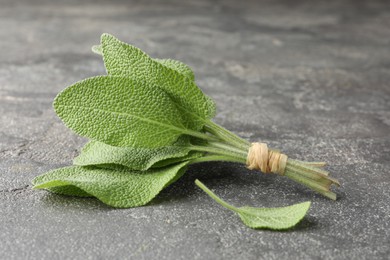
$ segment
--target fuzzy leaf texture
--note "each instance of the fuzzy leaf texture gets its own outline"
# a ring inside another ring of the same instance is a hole
[[[258,208],[245,206],[243,207],[235,207],[225,202],[198,180],[195,181],[197,186],[207,193],[208,195],[221,205],[228,209],[229,209],[238,214],[244,224],[251,228],[255,229],[266,228],[275,230],[279,230],[288,229],[294,226],[302,220],[310,207],[311,202],[305,202],[284,207],[274,208]]]
[[[205,153],[201,152],[192,151],[187,155],[182,157],[174,158],[168,158],[154,163],[151,168],[158,168],[163,167],[181,162],[187,161],[191,161],[193,159],[199,158],[205,155],[203,154]]]
[[[66,185],[64,186],[58,186],[45,188],[48,190],[52,192],[57,194],[69,196],[84,197],[94,197],[81,189],[75,186],[71,185]]]
[[[154,60],[138,48],[120,41],[112,35],[107,34],[103,34],[101,38],[101,42],[104,64],[109,75],[130,77],[136,80],[149,82],[152,85],[158,86],[164,90],[172,99],[185,116],[191,119],[186,121],[187,127],[193,129],[200,130],[205,123],[205,121],[214,117],[216,110],[215,103],[200,90],[196,85],[193,79],[193,73],[189,74],[188,68],[183,69],[183,63],[175,63],[171,61]]]
[[[187,77],[193,81],[195,81],[195,77],[194,73],[188,65],[180,61],[171,59],[151,59],[153,60],[157,62],[158,62],[164,66],[176,71],[186,77]],[[92,46],[92,52],[96,53],[97,54],[103,56],[103,49],[101,45],[96,45]]]
[[[94,52],[95,54],[102,55],[103,55],[102,50],[102,46],[100,45],[93,45],[91,49],[93,53]]]
[[[62,119],[66,126],[83,136],[114,146],[125,146],[148,148],[161,147],[175,142],[180,135],[188,133],[189,129],[185,127],[188,118],[184,117],[166,93],[157,87],[151,87],[143,82],[137,82],[130,78],[107,76],[98,76],[78,82],[61,92],[54,101],[54,107],[58,116]]]
[[[189,66],[179,61],[171,59],[153,59],[153,60],[158,62],[166,67],[170,68],[170,69],[174,70],[179,73],[186,77],[187,77],[192,81],[196,80],[193,72]]]
[[[276,230],[287,229],[293,227],[303,219],[307,212],[310,207],[311,201],[301,203],[292,205],[284,207],[272,208],[266,208],[244,207],[236,208],[235,212],[239,215],[244,224],[250,227],[255,229],[260,228],[267,228]]]
[[[139,170],[144,171],[150,168],[162,167],[174,163],[202,156],[202,153],[198,153],[190,152],[189,146],[189,138],[184,136],[179,138],[177,142],[171,145],[153,149],[128,147],[117,147],[96,141],[91,141],[84,146],[79,156],[74,159],[73,164],[81,166],[96,165],[105,166],[115,164],[124,166],[134,170]]]
[[[66,195],[85,196],[89,195],[95,197],[104,203],[111,206],[121,208],[126,208],[142,206],[149,202],[166,187],[182,176],[186,169],[187,161],[179,164],[154,170],[149,170],[144,172],[125,170],[127,169],[117,170],[105,169],[94,167],[86,167],[74,166],[57,169],[36,177],[33,181],[34,189],[46,189]]]
[[[189,66],[177,60],[169,59],[159,59],[155,58],[151,60],[158,62],[164,66],[176,71],[177,72],[187,77],[193,81],[195,80],[195,77],[193,72]],[[96,45],[92,46],[92,51],[97,54],[99,55],[103,55],[103,52],[102,45]]]

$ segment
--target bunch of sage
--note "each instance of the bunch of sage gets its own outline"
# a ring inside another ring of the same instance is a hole
[[[92,48],[94,52],[102,56],[108,75],[93,77],[77,82],[59,93],[54,102],[55,110],[66,126],[78,134],[90,139],[74,162],[73,166],[53,170],[33,179],[34,189],[45,189],[58,194],[86,197],[95,197],[107,205],[120,208],[127,208],[141,206],[147,204],[162,190],[180,178],[190,164],[212,161],[236,162],[246,164],[248,168],[281,174],[306,186],[332,199],[336,198],[336,194],[329,190],[331,184],[340,184],[336,180],[329,177],[328,172],[322,169],[325,164],[321,162],[305,162],[291,159],[275,150],[269,150],[265,144],[256,143],[252,144],[236,135],[212,121],[217,110],[214,101],[203,93],[195,83],[194,73],[185,63],[170,59],[153,59],[138,48],[120,41],[111,35],[103,34],[101,38],[101,44]],[[303,218],[310,206],[310,201],[281,208],[272,208],[234,207],[219,198],[197,179],[195,184],[223,206],[237,213],[246,225],[253,228],[285,229],[294,226]]]

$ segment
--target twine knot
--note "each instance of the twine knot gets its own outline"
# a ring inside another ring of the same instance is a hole
[[[277,151],[268,149],[267,144],[254,142],[249,149],[247,159],[247,168],[253,170],[253,169],[260,170],[264,173],[273,173],[277,174],[284,175],[285,170],[288,156]]]

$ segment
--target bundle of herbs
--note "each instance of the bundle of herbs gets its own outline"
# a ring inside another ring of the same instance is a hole
[[[328,172],[321,168],[326,164],[319,162],[305,162],[291,159],[278,151],[270,149],[263,143],[250,143],[212,121],[216,111],[215,102],[197,87],[192,70],[186,65],[178,61],[169,59],[153,59],[139,49],[123,42],[108,34],[102,34],[101,44],[91,49],[102,56],[108,75],[89,78],[76,83],[59,93],[54,102],[55,111],[65,125],[80,135],[90,139],[74,162],[74,166],[57,169],[36,177],[33,181],[34,189],[45,189],[58,194],[86,197],[95,197],[107,205],[120,208],[127,208],[145,205],[153,199],[160,191],[180,178],[191,164],[213,161],[224,161],[246,164],[249,169],[260,170],[265,173],[274,173],[285,176],[312,189],[329,198],[336,199],[336,194],[330,191],[331,184],[339,185],[338,181],[328,176]],[[274,208],[235,207],[222,200],[197,179],[195,184],[223,206],[237,213],[245,224],[252,228],[286,229],[296,225],[304,216],[310,206],[310,201],[286,207]]]

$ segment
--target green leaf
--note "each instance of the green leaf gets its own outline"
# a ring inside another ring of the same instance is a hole
[[[95,45],[94,46],[93,45],[91,49],[95,54],[102,55],[103,55],[102,50],[102,46],[100,45]]]
[[[158,62],[167,67],[176,71],[184,76],[190,78],[193,82],[195,79],[195,77],[193,72],[190,67],[186,64],[176,60],[170,59],[153,59],[153,60]],[[214,101],[209,96],[205,95],[206,101],[207,105],[208,103],[209,108],[212,113],[210,118],[214,117],[216,112],[216,105]]]
[[[153,59],[153,60],[158,62],[166,67],[167,67],[178,72],[179,73],[189,78],[193,81],[195,80],[195,77],[193,72],[189,66],[179,61],[171,59],[155,59],[157,58]]]
[[[108,75],[123,76],[130,77],[136,80],[149,82],[152,85],[158,86],[168,93],[177,106],[187,117],[191,119],[186,121],[188,128],[200,130],[207,119],[214,117],[215,113],[215,103],[209,98],[199,89],[191,78],[183,75],[176,71],[177,67],[175,64],[175,69],[164,65],[154,60],[141,50],[135,47],[120,41],[113,36],[108,34],[103,34],[101,38],[101,43],[103,51],[103,58],[107,71]]]
[[[154,163],[152,166],[147,169],[141,170],[143,171],[147,171],[145,170],[160,168],[172,165],[183,162],[188,162],[186,161],[192,162],[193,160],[194,159],[202,157],[205,153],[192,151],[187,155],[182,157],[165,159]],[[134,170],[139,171],[139,170],[129,167],[130,165],[129,166],[115,163],[108,163],[110,162],[104,163],[103,161],[99,163],[101,164],[93,164],[77,165],[80,166],[95,166],[99,168],[118,170]]]
[[[173,163],[194,158],[195,154],[187,155],[190,153],[189,144],[189,138],[185,136],[181,136],[174,144],[158,148],[150,148],[118,147],[113,146],[97,141],[91,141],[84,146],[79,156],[74,159],[73,163],[80,166],[117,164],[122,165],[134,170],[141,170],[143,171],[155,166],[160,167]],[[196,153],[197,158],[202,154]]]
[[[81,197],[93,197],[93,196],[80,189],[75,186],[71,185],[67,185],[65,186],[60,186],[45,188],[48,190],[54,193],[60,194],[63,195]]]
[[[303,219],[307,212],[310,207],[311,202],[309,201],[284,207],[274,208],[265,208],[243,207],[238,208],[236,212],[238,213],[240,217],[244,224],[252,228],[268,228],[277,230],[286,229],[290,228],[294,226]]]
[[[58,115],[64,122],[66,126],[83,136],[115,146],[126,146],[151,148],[164,146],[175,142],[181,134],[201,134],[188,129],[184,126],[189,119],[184,117],[164,91],[156,87],[151,87],[143,82],[137,82],[130,78],[107,76],[99,76],[78,82],[64,90],[57,96],[54,102],[54,107]]]
[[[279,230],[291,228],[301,221],[306,214],[310,206],[310,201],[305,202],[284,207],[274,208],[262,208],[248,207],[246,206],[237,208],[229,204],[221,199],[214,193],[210,190],[202,183],[198,179],[194,183],[204,191],[217,202],[226,208],[231,210],[239,215],[244,224],[251,228],[258,229],[262,228],[266,228],[275,230]]]
[[[204,154],[203,152],[192,151],[187,155],[182,157],[174,158],[170,158],[159,161],[154,164],[153,164],[152,168],[156,168],[163,167],[173,164],[179,163],[180,162],[187,161],[198,158],[199,158],[205,155]]]
[[[119,170],[104,169],[93,167],[86,167],[74,166],[57,169],[35,178],[33,182],[35,189],[52,189],[67,186],[73,186],[90,195],[95,197],[104,203],[111,206],[121,208],[127,208],[141,206],[146,204],[152,200],[163,189],[182,176],[186,169],[187,162],[164,168],[142,172],[141,171]]]
[[[193,72],[189,66],[179,61],[171,59],[159,59],[155,58],[154,61],[158,62],[166,67],[176,71],[181,74],[189,78],[193,81],[194,81],[195,77]],[[92,51],[97,54],[99,55],[103,55],[102,45],[95,45],[93,46],[92,47]]]

